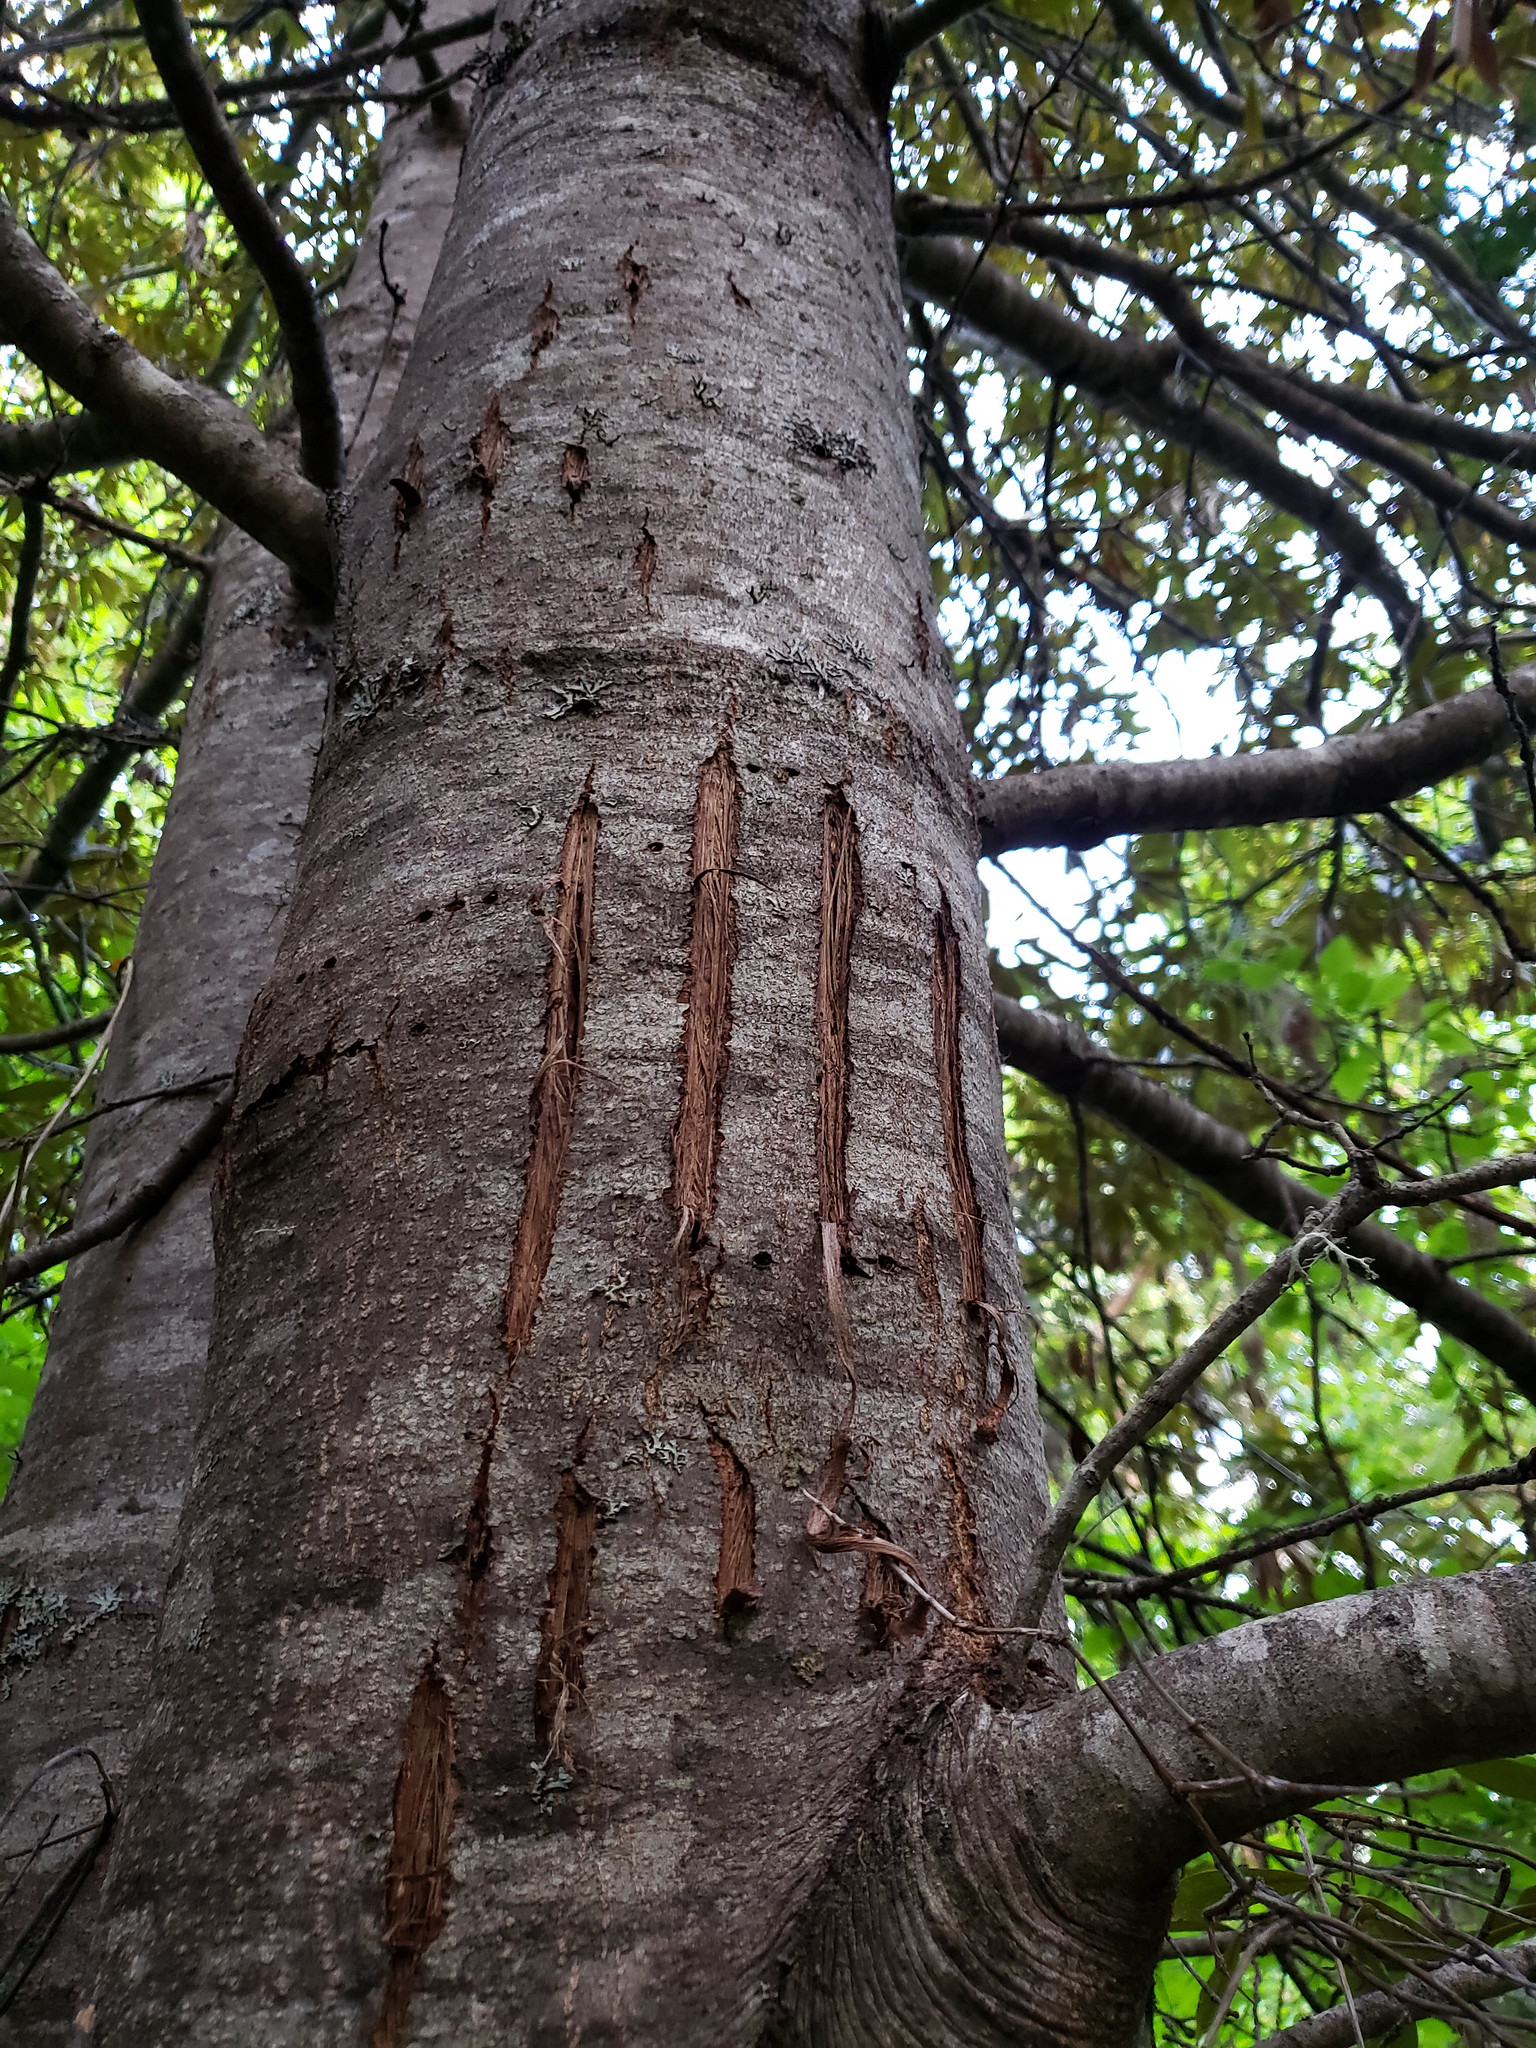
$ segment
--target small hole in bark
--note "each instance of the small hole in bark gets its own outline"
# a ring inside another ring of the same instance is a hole
[[[654,853],[664,850],[664,842],[660,840],[656,840],[648,843],[647,848],[647,852]]]
[[[773,1257],[769,1251],[763,1250],[755,1254],[752,1262],[755,1267],[761,1270],[770,1270],[773,1264]]]
[[[494,906],[498,900],[498,890],[493,887],[482,894],[481,903],[486,906]]]
[[[432,908],[426,908],[417,913],[415,919],[416,923],[424,923],[431,920],[434,914]]]
[[[328,956],[323,963],[323,967],[327,970],[334,969],[337,963],[336,956]]]
[[[429,1021],[424,1019],[412,1022],[408,1028],[408,1036],[419,1037],[427,1033],[430,1028]]]

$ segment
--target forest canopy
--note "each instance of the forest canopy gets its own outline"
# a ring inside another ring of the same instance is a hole
[[[977,778],[1020,1254],[1036,1325],[1035,1362],[1057,1484],[1353,1176],[1451,1176],[1536,1149],[1536,670],[1536,491],[1536,11],[1524,6],[1021,0],[975,9],[929,0],[889,28],[891,150],[934,584]],[[3,16],[1,268],[0,562],[9,604],[0,662],[0,1041],[7,1289],[0,1326],[0,1444],[14,1457],[45,1352],[91,1119],[115,1113],[95,1085],[174,771],[211,555],[240,508],[188,480],[131,412],[81,406],[68,371],[20,330],[40,258],[150,365],[217,396],[322,474],[324,437],[304,385],[303,320],[330,307],[358,254],[384,111],[483,75],[484,16],[424,36],[408,5],[252,9],[191,19],[241,164],[302,271],[286,311],[148,47],[161,6],[51,0]],[[1536,1207],[1512,1180],[1429,1206],[1385,1206],[1304,1266],[1107,1478],[1064,1563],[1069,1616],[1080,1655],[1101,1674],[1249,1618],[1371,1587],[1529,1557],[1536,1524]],[[1252,2041],[1478,1942],[1536,1939],[1536,1763],[1504,1762],[1318,1808],[1187,1874],[1159,1981],[1159,2041]],[[1308,757],[1317,787],[1273,802],[1220,765]],[[1203,762],[1202,795],[1156,764],[1175,754]],[[1462,2039],[1454,2003],[1418,2040]],[[413,62],[415,83],[385,87],[385,56]],[[855,642],[824,681],[869,662]],[[224,1072],[176,1086],[218,1098]]]

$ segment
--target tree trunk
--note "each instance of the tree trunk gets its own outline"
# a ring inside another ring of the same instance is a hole
[[[213,1309],[212,1163],[193,1174],[150,1221],[72,1261],[51,1331],[48,1359],[0,1530],[0,1680],[9,1695],[0,1723],[0,1811],[40,1770],[44,1775],[5,1825],[5,1850],[20,1850],[48,1833],[59,1846],[39,1858],[5,1906],[5,1950],[30,1927],[68,1873],[103,1812],[99,1775],[87,1756],[48,1762],[87,1743],[119,1787],[149,1680],[150,1655],[191,1457]],[[107,1059],[99,1100],[108,1104],[231,1073],[251,1004],[271,969],[292,880],[329,680],[329,625],[296,598],[285,569],[238,533],[220,547],[197,681],[189,703],[174,790],[137,937],[134,982]],[[349,433],[370,442],[388,408],[446,228],[457,173],[458,137],[420,112],[390,123],[373,223],[330,333]],[[82,1178],[78,1214],[92,1216],[151,1177],[208,1109],[202,1091],[124,1110],[95,1124]],[[90,1982],[86,1955],[98,1901],[99,1868],[42,1955],[3,2024],[7,2041],[39,2044],[67,2039]],[[408,295],[393,318],[376,251],[385,221],[390,279]]]
[[[117,2040],[352,2041],[365,2011],[382,2041],[603,2038],[717,2042],[754,2036],[775,2001],[774,1948],[822,1847],[912,1701],[983,1668],[974,1640],[942,1628],[906,1638],[908,1594],[879,1557],[818,1557],[805,1543],[806,1493],[829,1460],[854,1476],[840,1512],[909,1549],[946,1605],[971,1620],[1005,1611],[1044,1475],[1026,1402],[1004,1414],[1024,1358],[964,752],[931,609],[881,129],[859,80],[854,7],[730,8],[663,23],[607,8],[561,8],[480,107],[447,249],[400,397],[346,528],[337,689],[288,934],[248,1039],[219,1224],[222,1272],[210,1413],[134,1807],[115,1873],[117,1961],[102,2010]]]
[[[1045,1496],[1009,1210],[966,763],[934,622],[917,495],[883,127],[864,83],[855,0],[715,0],[661,10],[574,0],[500,28],[443,258],[397,403],[344,529],[336,686],[283,949],[248,1030],[217,1208],[218,1302],[206,1417],[111,1885],[99,2038],[251,2048],[744,2043],[1125,2048],[1140,2030],[1170,1882],[1191,1831],[1100,1696],[1074,1698],[1047,1645],[1004,1663],[979,1625],[1006,1623]],[[1484,1752],[1530,1722],[1529,1575],[1497,1575],[1499,1706],[1469,1739]],[[1421,1683],[1425,1650],[1493,1624],[1457,1592],[1379,1636],[1383,1702]],[[1238,1731],[1290,1770],[1305,1734],[1263,1722],[1247,1636]],[[1181,1668],[1204,1713],[1219,1707],[1227,1649],[1205,1645]],[[1174,1716],[1175,1771],[1208,1778],[1213,1750]],[[1288,1675],[1332,1623],[1274,1637]],[[1315,1719],[1354,1669],[1335,1641]],[[1150,1798],[1146,1826],[1115,1854],[1117,1821]],[[1269,1812],[1225,1795],[1223,1826]]]

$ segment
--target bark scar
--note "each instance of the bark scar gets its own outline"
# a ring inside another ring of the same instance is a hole
[[[815,1031],[820,1060],[817,1094],[816,1155],[821,1221],[834,1227],[840,1252],[848,1251],[851,1209],[846,1170],[846,1149],[850,1121],[849,1100],[850,1056],[848,1015],[852,942],[863,901],[857,822],[842,788],[829,792],[824,806],[818,971],[815,1007]]]
[[[401,1734],[401,1760],[393,1795],[392,1841],[385,1886],[383,1938],[390,1957],[381,2015],[371,2048],[404,2048],[410,2002],[425,1952],[442,1932],[448,1916],[449,1850],[456,1793],[453,1774],[455,1735],[452,1706],[435,1647],[416,1683]]]
[[[470,442],[471,465],[470,481],[478,485],[481,498],[481,534],[483,538],[489,526],[490,509],[503,461],[511,446],[511,434],[501,420],[499,398],[494,392],[488,405],[483,425]]]
[[[985,1319],[988,1348],[995,1341],[999,1356],[1000,1378],[997,1395],[976,1424],[976,1433],[985,1441],[994,1441],[1015,1394],[1017,1384],[1002,1317],[987,1299],[983,1218],[970,1162],[960,1043],[962,978],[959,940],[947,894],[942,889],[934,924],[934,943],[930,981],[930,1002],[935,1066],[942,1118],[945,1154],[959,1258],[962,1303],[971,1319]]]
[[[629,323],[635,324],[639,300],[644,291],[648,289],[651,281],[648,268],[634,260],[633,253],[635,244],[631,243],[616,266],[623,291],[628,301]]]
[[[593,934],[593,887],[599,819],[589,772],[583,791],[569,818],[563,841],[554,912],[546,925],[550,942],[543,1056],[530,1095],[531,1140],[522,1202],[503,1305],[502,1342],[510,1365],[531,1338],[544,1277],[548,1267],[566,1172],[579,1082]]]
[[[739,844],[742,786],[728,740],[723,738],[698,775],[692,847],[692,905],[688,965],[680,999],[685,1008],[679,1105],[672,1132],[673,1174],[666,1201],[678,1225],[680,1312],[661,1349],[667,1358],[701,1329],[710,1307],[711,1275],[704,1263],[707,1227],[714,1216],[724,1094],[730,1060],[732,982],[738,947],[735,872]]]
[[[716,1582],[716,1614],[723,1620],[756,1607],[762,1591],[755,1572],[755,1491],[748,1469],[728,1441],[712,1430],[708,1442],[719,1478],[721,1494],[721,1526]]]
[[[541,1620],[541,1640],[534,1687],[534,1725],[537,1744],[545,1761],[557,1760],[569,1768],[571,1761],[565,1730],[570,1711],[582,1703],[585,1646],[589,1632],[590,1594],[599,1503],[586,1492],[571,1469],[563,1473],[555,1507],[556,1554],[547,1582],[547,1599]]]

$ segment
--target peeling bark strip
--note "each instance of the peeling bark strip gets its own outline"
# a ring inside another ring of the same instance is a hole
[[[853,932],[863,903],[857,822],[841,787],[830,792],[824,806],[820,914],[820,943],[814,1025],[821,1065],[818,1080],[816,1152],[821,1223],[834,1225],[840,1250],[848,1250],[850,1202],[846,1173],[846,1151],[849,1122],[848,1090],[850,1066],[848,1010]]]
[[[985,1623],[985,1603],[981,1592],[982,1570],[976,1516],[957,1456],[949,1448],[942,1448],[940,1454],[949,1490],[949,1521],[951,1549],[948,1567],[956,1612],[963,1621]]]
[[[738,943],[734,872],[738,853],[742,786],[728,742],[723,740],[699,773],[692,845],[692,916],[688,968],[681,995],[685,1010],[680,1105],[673,1130],[673,1177],[667,1200],[681,1227],[691,1233],[713,1217],[724,1092],[730,1059],[731,987]]]
[[[494,495],[502,463],[511,446],[510,432],[501,420],[499,396],[493,393],[488,405],[483,425],[470,442],[471,463],[470,481],[478,485],[481,498],[481,536],[485,535],[489,525],[491,501]]]
[[[451,1703],[433,1651],[417,1682],[402,1731],[402,1758],[394,1789],[392,1842],[385,1887],[383,1940],[391,1955],[382,2011],[371,2048],[404,2048],[409,2005],[423,1955],[446,1925],[450,1841],[454,1802],[454,1723]]]
[[[490,1479],[501,1410],[493,1387],[485,1390],[491,1413],[481,1442],[481,1455],[461,1542],[450,1555],[462,1573],[463,1583],[460,1604],[461,1640],[466,1659],[477,1649],[485,1580],[494,1556],[494,1528],[490,1519]]]
[[[673,1128],[673,1174],[666,1201],[678,1224],[678,1247],[683,1259],[683,1306],[679,1323],[662,1348],[666,1357],[701,1326],[709,1304],[709,1282],[699,1260],[705,1228],[714,1215],[723,1100],[730,1053],[732,980],[738,944],[735,886],[742,790],[728,741],[723,741],[699,772],[692,844],[692,907],[688,965],[680,999],[685,1006],[679,1108]]]
[[[570,1708],[581,1703],[598,1505],[569,1470],[563,1474],[555,1506],[556,1556],[547,1581],[548,1596],[541,1622],[541,1643],[535,1678],[534,1719],[536,1741],[544,1756],[570,1761],[564,1732]]]
[[[986,1300],[986,1282],[982,1243],[983,1222],[969,1159],[959,1039],[961,984],[959,945],[947,896],[942,890],[934,925],[934,950],[930,981],[931,1011],[935,1066],[942,1114],[946,1160],[959,1253],[962,1300],[968,1308],[979,1309]]]
[[[746,1467],[728,1441],[711,1432],[709,1446],[719,1477],[721,1492],[721,1528],[716,1584],[716,1614],[723,1619],[756,1606],[762,1589],[755,1573],[755,1491]]]
[[[511,1363],[531,1337],[543,1280],[548,1267],[565,1176],[579,1080],[593,930],[593,884],[599,819],[589,776],[568,822],[562,848],[555,909],[548,927],[551,949],[547,983],[544,1052],[530,1097],[532,1133],[523,1198],[504,1301],[501,1340]]]

